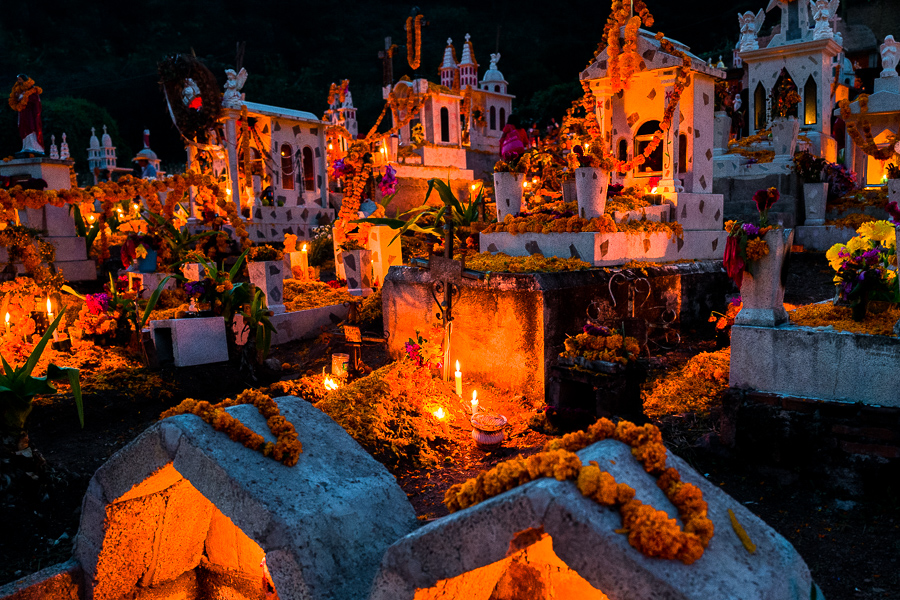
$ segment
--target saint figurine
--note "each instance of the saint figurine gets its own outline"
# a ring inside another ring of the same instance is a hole
[[[10,107],[18,113],[18,123],[19,133],[23,143],[22,149],[17,155],[35,154],[44,155],[43,139],[41,119],[41,105],[40,96],[42,89],[35,85],[34,81],[25,74],[19,74],[10,94],[9,101]]]
[[[880,52],[882,60],[883,71],[879,74],[882,78],[887,77],[897,77],[898,75],[896,68],[900,59],[900,42],[895,41],[893,35],[889,35],[884,39],[884,43],[880,47]]]

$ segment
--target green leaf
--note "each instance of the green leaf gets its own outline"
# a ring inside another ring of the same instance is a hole
[[[155,307],[157,303],[165,285],[169,279],[171,279],[172,275],[167,276],[159,283],[157,287],[151,295],[145,308],[142,318],[138,324],[137,333],[140,334],[150,315],[150,314]]]
[[[229,272],[229,280],[233,281],[235,277],[239,271],[250,249],[248,249],[241,254],[236,262]]]
[[[49,326],[39,342],[35,347],[22,369],[21,373],[26,377],[30,377],[32,372],[40,358],[45,347],[64,316],[65,311],[65,307],[61,307],[61,310],[53,322]]]
[[[81,213],[79,206],[76,204],[69,205],[70,213],[72,213],[77,235],[79,237],[86,237],[86,228]]]
[[[60,288],[61,291],[77,297],[85,301],[86,297],[80,294],[68,285],[64,285]]]
[[[67,379],[71,387],[76,404],[80,424],[83,429],[84,426],[84,415],[83,402],[80,384],[80,373],[79,369],[66,367],[65,368],[59,367],[51,363],[48,365],[47,378],[53,380],[60,380]]]

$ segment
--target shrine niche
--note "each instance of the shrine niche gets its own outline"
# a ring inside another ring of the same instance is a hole
[[[736,54],[746,67],[745,84],[750,91],[747,112],[750,117],[750,135],[755,134],[769,127],[772,119],[785,116],[799,119],[800,133],[809,139],[812,152],[833,162],[837,161],[837,145],[832,135],[831,118],[835,106],[834,85],[834,62],[843,52],[841,35],[834,32],[834,21],[838,0],[818,0],[807,7],[804,2],[771,0],[766,8],[767,12],[775,8],[781,11],[780,23],[769,38],[758,37],[764,16],[761,9],[748,28],[748,13],[738,16],[741,35]],[[791,91],[796,95],[789,104],[784,103]]]
[[[642,28],[638,33],[635,52],[642,60],[624,88],[616,93],[610,67],[607,47],[580,76],[581,81],[589,86],[597,100],[597,119],[608,148],[612,149],[618,160],[634,159],[644,153],[662,126],[661,142],[645,158],[643,163],[626,172],[613,174],[611,183],[633,186],[647,187],[651,178],[659,178],[653,187],[666,198],[675,202],[678,193],[711,194],[712,179],[714,88],[716,79],[724,78],[725,74],[689,52],[688,46],[663,37],[664,43]],[[674,94],[683,87],[675,106],[670,106]],[[680,82],[677,67],[684,67]]]

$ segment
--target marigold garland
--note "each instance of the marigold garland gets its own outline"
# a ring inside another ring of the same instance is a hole
[[[414,17],[408,17],[406,21],[407,43],[407,56],[410,67],[415,71],[419,68],[421,60],[421,31],[423,16],[420,14]]]
[[[258,390],[246,390],[233,399],[226,399],[214,405],[206,401],[200,401],[190,398],[184,400],[177,406],[162,413],[160,419],[183,414],[194,414],[218,430],[225,433],[233,440],[253,450],[261,451],[264,456],[270,457],[290,467],[296,465],[303,448],[293,425],[282,416],[276,402],[268,395]],[[224,408],[241,404],[253,404],[266,420],[270,430],[277,439],[276,443],[266,442],[264,438],[230,415]]]
[[[604,506],[618,508],[631,545],[646,556],[679,560],[689,565],[701,557],[714,533],[714,525],[707,515],[707,505],[699,488],[689,483],[683,483],[677,470],[665,467],[666,451],[659,429],[650,423],[640,427],[626,420],[615,424],[603,417],[586,430],[573,433],[547,443],[542,452],[527,458],[517,457],[504,462],[468,481],[450,486],[445,495],[444,504],[451,513],[466,508],[528,482],[543,477],[553,477],[560,481],[572,479],[583,495]],[[632,446],[633,455],[648,473],[657,477],[657,484],[676,508],[684,525],[683,529],[665,513],[634,498],[635,491],[629,486],[617,483],[610,473],[602,471],[596,461],[583,465],[575,452],[604,439],[614,439]]]
[[[35,94],[42,95],[42,88],[36,86],[33,79],[29,78],[23,82],[17,80],[11,91],[8,102],[10,107],[17,112],[24,110],[27,105],[31,95]],[[21,100],[19,97],[21,94]]]

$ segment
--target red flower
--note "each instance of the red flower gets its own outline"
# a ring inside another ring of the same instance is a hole
[[[754,194],[753,199],[757,206],[759,212],[762,214],[769,210],[780,197],[778,190],[774,187],[771,187],[765,190],[759,190]]]
[[[727,274],[735,283],[739,290],[742,284],[745,261],[740,257],[739,241],[737,237],[733,236],[728,236],[725,248],[723,262]]]

